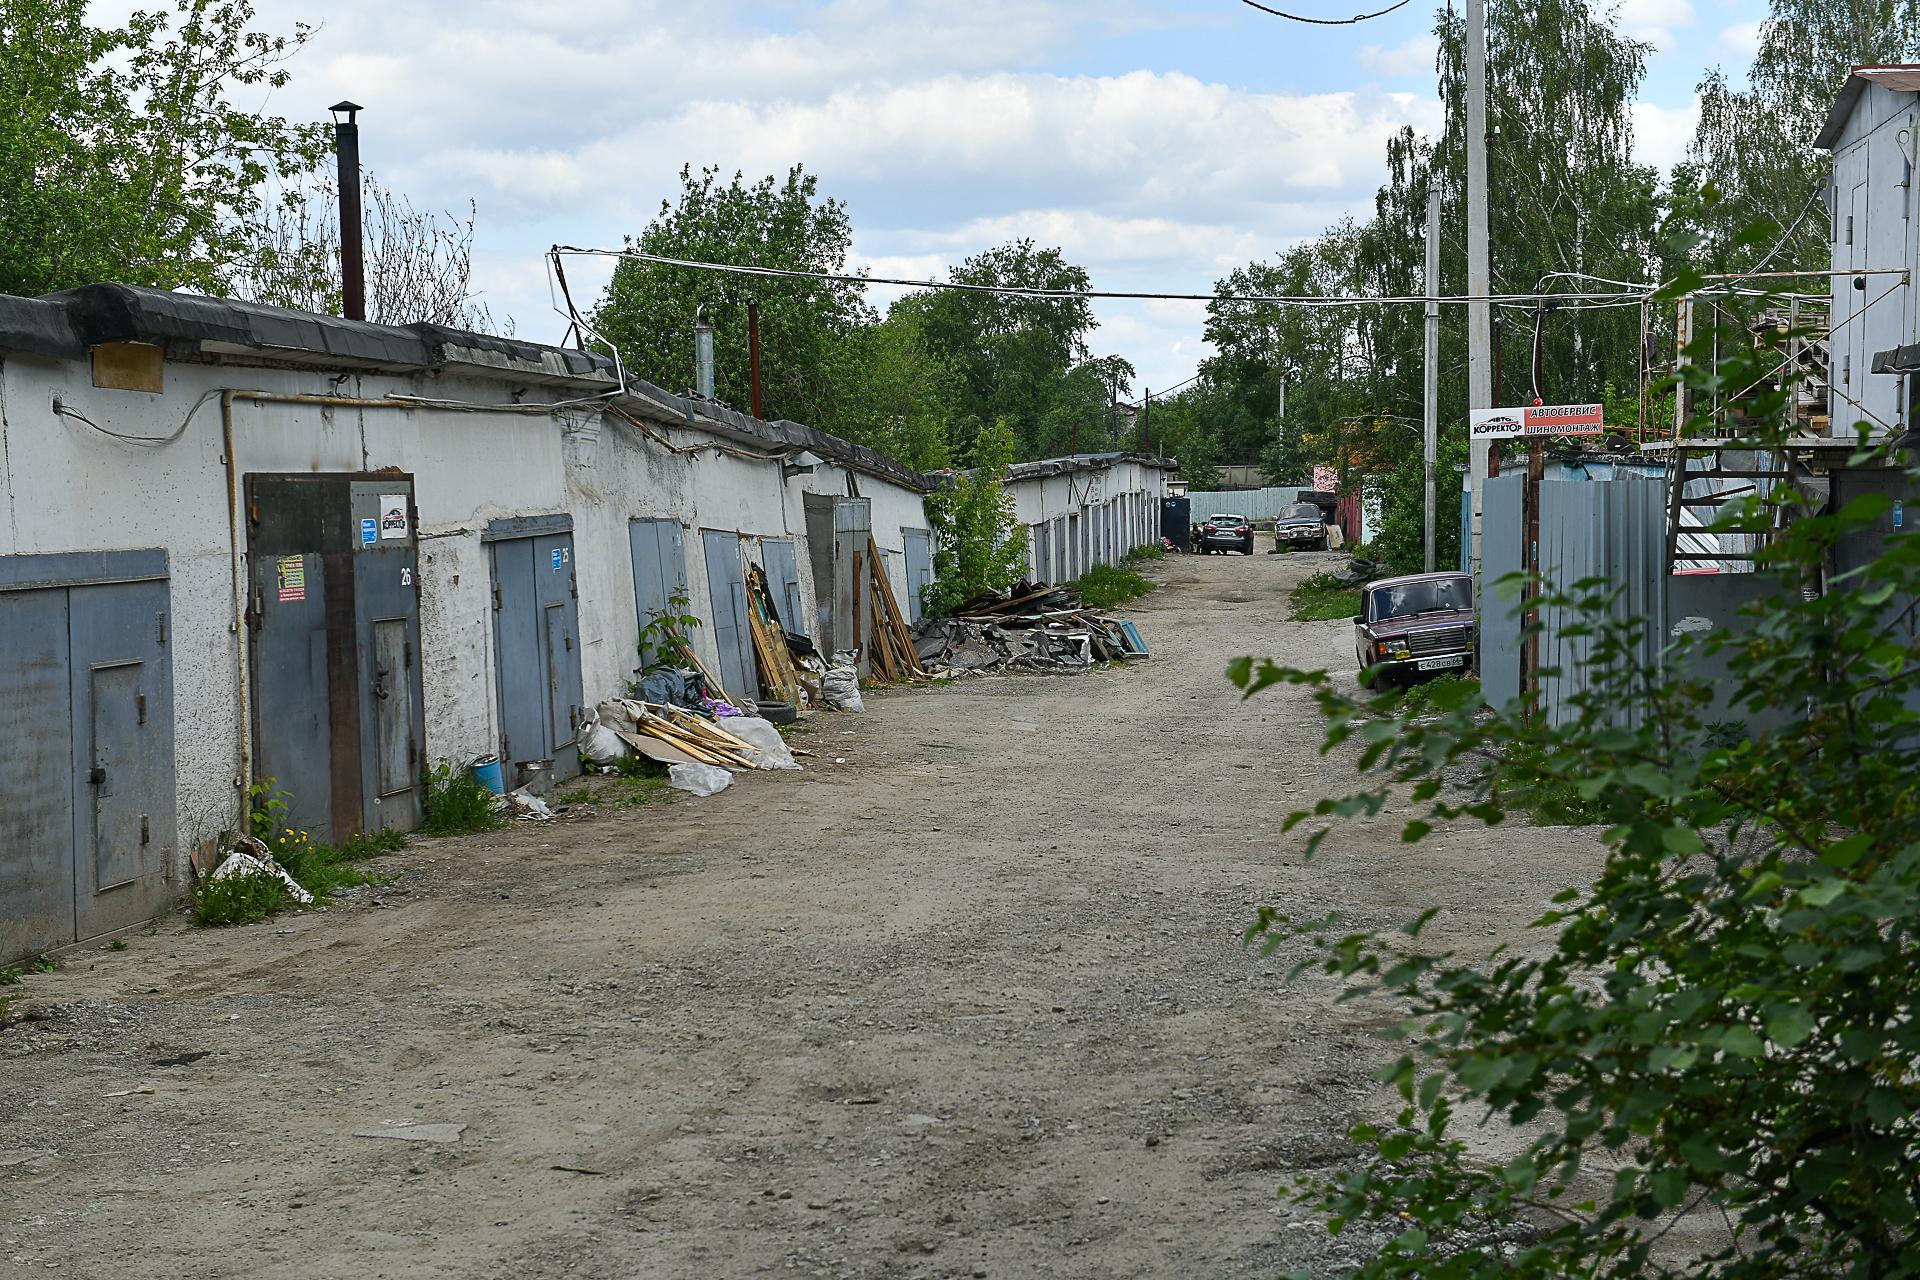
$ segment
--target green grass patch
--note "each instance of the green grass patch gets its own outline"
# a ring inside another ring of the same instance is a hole
[[[275,862],[321,905],[345,888],[392,883],[393,877],[362,869],[360,863],[407,846],[405,834],[389,831],[355,835],[338,847],[312,842],[304,831],[283,831],[268,841]],[[277,876],[261,872],[202,878],[192,891],[189,906],[194,923],[204,927],[225,927],[250,923],[302,906]]]
[[[320,903],[343,888],[391,883],[392,877],[364,871],[357,865],[381,854],[404,848],[407,840],[400,832],[382,831],[377,833],[356,835],[339,847],[302,842],[283,852],[276,852],[275,860]]]
[[[1144,544],[1128,551],[1123,558],[1125,563],[1140,563],[1159,560],[1164,558],[1166,554],[1165,548],[1158,544]]]
[[[22,969],[16,966],[0,968],[0,986],[20,985],[24,975]]]
[[[1360,586],[1345,586],[1328,573],[1321,572],[1306,578],[1292,589],[1289,600],[1296,621],[1321,621],[1346,620],[1360,613],[1362,592]]]
[[[1549,759],[1537,746],[1516,743],[1507,748],[1505,763],[1510,781],[1502,787],[1498,798],[1505,807],[1527,812],[1537,826],[1570,826],[1587,825],[1600,821],[1602,816],[1598,806],[1582,797],[1574,782],[1551,776]]]
[[[421,832],[428,835],[443,836],[492,830],[504,825],[505,818],[494,809],[492,792],[465,768],[455,768],[450,762],[444,760],[426,773]]]
[[[1469,704],[1477,700],[1479,685],[1477,678],[1463,675],[1448,675],[1404,685],[1392,700],[1395,713],[1412,717],[1429,715],[1448,710],[1461,704],[1460,699],[1464,696]]]
[[[642,807],[670,799],[672,794],[666,777],[663,773],[659,776],[621,776],[608,782],[609,802],[620,807]]]
[[[1079,594],[1084,605],[1093,609],[1107,609],[1145,595],[1154,589],[1154,584],[1136,571],[1122,567],[1106,565],[1095,565],[1070,588]]]
[[[194,887],[190,902],[190,910],[195,923],[203,927],[227,927],[256,922],[298,905],[278,878],[268,873],[252,872],[217,878],[206,876]]]
[[[53,972],[57,969],[56,963],[50,956],[42,955],[30,962],[29,968],[32,972],[44,974]]]
[[[581,785],[559,794],[557,798],[557,803],[562,806],[570,806],[591,803],[595,797],[591,786]]]

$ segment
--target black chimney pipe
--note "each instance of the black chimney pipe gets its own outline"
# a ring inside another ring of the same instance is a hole
[[[344,100],[328,109],[335,114],[335,136],[338,171],[338,200],[341,225],[341,259],[343,316],[353,320],[366,320],[365,299],[361,176],[358,127],[355,117],[361,106]]]

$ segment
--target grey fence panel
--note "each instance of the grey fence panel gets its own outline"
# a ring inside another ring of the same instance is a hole
[[[1636,668],[1659,675],[1666,631],[1665,547],[1665,489],[1661,479],[1620,473],[1609,480],[1544,481],[1541,492],[1540,555],[1544,590],[1549,594],[1582,594],[1581,582],[1599,583],[1611,595],[1606,609],[1592,616],[1568,605],[1543,608],[1539,646],[1542,704],[1553,724],[1562,725],[1575,717],[1571,697],[1594,680],[1599,641],[1593,630],[1609,623],[1633,623],[1639,632],[1629,659]],[[1621,724],[1635,725],[1642,710],[1630,700],[1620,700]]]
[[[1539,561],[1545,593],[1585,594],[1579,583],[1606,576],[1605,543],[1606,492],[1611,485],[1586,481],[1547,480],[1541,484]],[[1539,683],[1541,701],[1551,723],[1561,725],[1575,717],[1569,699],[1582,685],[1583,672],[1593,652],[1594,639],[1585,626],[1597,620],[1568,605],[1549,605],[1542,608],[1538,655],[1541,671]]]
[[[1479,587],[1480,665],[1483,698],[1489,705],[1503,706],[1520,695],[1519,601],[1507,599],[1496,585],[1506,576],[1520,571],[1522,564],[1524,476],[1514,475],[1487,480],[1483,493],[1482,546],[1482,570]]]
[[[1314,492],[1310,488],[1288,487],[1270,487],[1256,490],[1234,491],[1208,491],[1190,492],[1187,496],[1196,519],[1203,519],[1208,515],[1224,513],[1237,514],[1251,520],[1269,520],[1275,518],[1282,509],[1301,501],[1300,494]]]

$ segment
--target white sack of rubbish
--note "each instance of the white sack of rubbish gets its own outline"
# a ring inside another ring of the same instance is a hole
[[[725,727],[727,731],[754,747],[758,755],[757,768],[765,770],[796,770],[800,769],[785,741],[771,722],[759,717],[744,717],[727,720]]]
[[[851,660],[852,654],[836,655],[835,664],[829,667],[822,679],[823,698],[827,706],[837,710],[859,712],[865,710],[858,684],[858,670]]]
[[[711,796],[725,789],[731,784],[732,776],[728,770],[715,766],[698,763],[685,764],[673,764],[668,769],[669,786],[699,796]]]

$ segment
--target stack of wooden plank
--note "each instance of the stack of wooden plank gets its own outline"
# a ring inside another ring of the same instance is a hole
[[[769,697],[785,702],[798,709],[801,682],[798,666],[772,598],[763,570],[758,565],[748,564],[746,576],[749,621],[759,674],[760,691]]]
[[[752,745],[731,734],[713,720],[690,711],[670,705],[619,699],[616,706],[633,720],[634,730],[614,726],[614,733],[637,752],[660,763],[701,763],[733,769],[752,769],[758,766],[759,754]],[[603,704],[603,718],[609,704]]]
[[[870,671],[874,679],[892,682],[903,680],[924,680],[930,677],[920,664],[912,637],[892,589],[877,544],[869,537],[866,558],[869,569],[870,620],[868,654]]]

